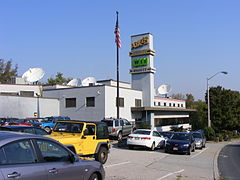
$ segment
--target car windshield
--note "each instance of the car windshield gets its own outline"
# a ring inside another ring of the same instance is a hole
[[[143,130],[136,130],[132,133],[135,134],[137,134],[150,135],[151,131]]]
[[[113,126],[113,121],[104,120],[101,122],[105,122],[107,125],[108,126]]]
[[[83,128],[83,125],[85,124],[81,123],[76,123],[62,122],[58,122],[54,128],[55,133],[56,132],[60,132],[75,133],[81,133]]]
[[[25,122],[24,119],[19,119],[14,121],[17,123],[24,123]]]
[[[170,132],[158,132],[164,137],[170,138],[172,135],[172,133]]]
[[[193,133],[193,137],[196,138],[202,138],[201,134],[199,133]]]
[[[172,137],[171,138],[171,139],[176,140],[189,140],[190,138],[189,134],[187,133],[174,133]]]

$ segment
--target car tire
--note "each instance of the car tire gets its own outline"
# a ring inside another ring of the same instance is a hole
[[[128,145],[128,148],[131,150],[135,149],[134,148],[134,146],[132,145]]]
[[[165,153],[169,153],[169,152],[166,148],[164,151]]]
[[[90,176],[89,180],[99,180],[99,178],[97,174],[95,173],[94,173]]]
[[[153,151],[155,150],[155,142],[153,142],[151,147],[150,150]]]
[[[46,127],[43,129],[49,133],[51,132],[51,128],[50,127]]]
[[[122,140],[122,132],[119,132],[117,136],[117,140],[120,141]]]
[[[95,160],[101,162],[103,164],[107,161],[108,157],[108,152],[107,148],[102,146],[102,148],[101,146],[98,152],[95,156]]]

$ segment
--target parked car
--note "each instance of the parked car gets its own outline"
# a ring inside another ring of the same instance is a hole
[[[39,123],[40,122],[36,119],[18,119],[14,121],[8,123],[8,125],[20,125],[27,126],[31,126],[35,123]]]
[[[89,157],[89,156],[93,157],[98,161],[104,164],[107,160],[110,147],[110,143],[109,138],[107,126],[105,123],[101,122],[87,121],[69,120],[67,121],[58,121],[53,129],[50,137],[64,144],[65,145],[74,152],[75,152],[81,156],[84,156]]]
[[[17,118],[1,118],[0,121],[1,119],[0,124],[1,126],[5,125],[9,125],[9,123],[12,123],[16,121],[17,120],[19,119]]]
[[[169,139],[170,139],[174,132],[172,131],[161,131],[158,133],[164,137],[166,141]]]
[[[23,133],[9,132],[0,132],[0,175],[0,179],[9,179],[40,180],[55,179],[64,180],[68,179],[75,180],[81,179],[86,180],[104,179],[105,173],[102,164],[96,161],[81,159],[77,156],[71,151],[67,148],[58,142],[49,138],[30,134]]]
[[[168,141],[167,139],[165,150],[166,153],[172,152],[187,153],[189,155],[193,152],[195,151],[195,141],[193,135],[192,137],[192,133],[186,132],[174,132],[174,133]]]
[[[134,127],[129,121],[125,119],[121,119],[107,118],[108,119],[103,119],[102,122],[105,122],[107,124],[108,128],[109,136],[112,138],[117,138],[117,140],[122,140],[123,136],[126,136],[133,132],[134,128]]]
[[[195,140],[196,148],[197,148],[201,149],[206,147],[206,138],[204,134],[204,132],[198,131],[193,131],[191,132]]]
[[[155,150],[156,147],[164,147],[165,145],[165,138],[159,134],[160,133],[154,130],[146,129],[139,129],[137,130],[136,130],[131,134],[128,136],[127,141],[127,145],[129,149],[133,149],[136,146],[146,147],[152,149],[150,150]]]
[[[13,125],[10,125],[6,126],[2,126],[0,127],[0,131],[10,131],[21,132],[33,134],[40,135],[49,135],[49,133],[42,129],[38,127],[29,126]]]
[[[54,116],[50,117],[46,117],[40,122],[32,124],[37,127],[41,127],[43,129],[48,132],[52,132],[51,131],[55,125],[57,121],[64,120],[70,120],[70,118],[69,117],[57,116]]]

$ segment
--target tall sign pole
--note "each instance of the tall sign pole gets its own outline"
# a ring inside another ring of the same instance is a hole
[[[118,14],[119,14],[117,10],[116,12],[117,18],[116,22],[115,31],[114,30],[115,36],[115,40],[117,51],[117,98],[116,102],[117,106],[117,117],[119,120],[119,113],[120,115],[119,110],[119,48],[121,48],[120,32],[119,26],[118,23]]]

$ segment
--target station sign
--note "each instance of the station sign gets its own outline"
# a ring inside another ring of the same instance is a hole
[[[149,65],[149,58],[147,57],[143,57],[145,58],[132,59],[132,67],[147,66]]]

